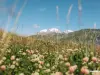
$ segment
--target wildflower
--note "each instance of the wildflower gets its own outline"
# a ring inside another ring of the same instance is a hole
[[[64,58],[64,61],[67,61],[68,59],[69,58]]]
[[[6,60],[6,57],[3,57],[2,60]]]
[[[60,61],[60,64],[64,63],[64,61]]]
[[[64,55],[64,58],[68,57],[66,56],[68,55]]]
[[[75,70],[77,69],[77,65],[75,65],[73,66]]]
[[[31,54],[35,53],[33,52],[35,51],[31,50]]]
[[[38,50],[36,50],[36,53],[38,53]]]
[[[27,53],[31,54],[31,51],[30,50],[26,50]]]
[[[55,75],[55,73],[51,73],[51,75]]]
[[[48,73],[52,70],[49,69],[46,69],[45,72]]]
[[[3,72],[4,71],[6,70],[6,66],[4,65],[3,64],[0,68]]]
[[[40,70],[42,67],[40,64],[39,66]]]
[[[87,57],[83,58],[84,63],[85,62],[88,62],[89,58]]]
[[[13,69],[15,68],[15,65],[11,65],[10,68]]]
[[[55,68],[55,66],[51,66],[53,67],[50,69],[54,70]]]
[[[15,65],[18,66],[19,66],[19,63],[17,61]]]
[[[90,54],[92,57],[94,53],[92,52]]]
[[[22,55],[26,55],[25,51],[24,53],[23,51]]]
[[[61,55],[59,55],[59,59],[63,59],[63,56]]]
[[[50,64],[49,63],[45,66],[50,67]]]
[[[44,56],[42,55],[40,55],[40,58],[44,58]]]
[[[15,55],[11,56],[10,60],[11,58],[11,60],[15,60],[15,56],[13,56]]]
[[[20,73],[19,75],[24,75],[24,73]]]
[[[41,59],[38,58],[32,59],[33,62],[37,62],[38,60],[38,63],[42,63],[43,62],[39,61]]]
[[[3,60],[0,60],[0,66],[3,62]]]
[[[75,67],[71,66],[70,68],[69,66],[69,72],[72,73],[75,71]]]
[[[89,74],[89,70],[87,69],[85,69],[85,73],[83,74]]]
[[[83,67],[81,69],[81,73],[84,74],[89,74],[89,70],[87,68]]]
[[[39,61],[39,64],[43,65],[45,63],[43,61]]]
[[[13,61],[13,65],[17,64],[16,63],[16,61]]]
[[[92,61],[95,62],[97,61],[97,58],[96,57],[92,57]]]
[[[85,68],[82,67],[81,69],[81,73],[84,74],[85,72]]]
[[[60,72],[56,72],[55,75],[64,75]]]
[[[30,75],[39,75],[39,73],[37,72],[33,73]]]
[[[70,67],[70,63],[68,62],[64,64],[68,67]]]
[[[99,64],[100,63],[100,59],[98,59]]]
[[[93,61],[92,61],[88,63],[88,65],[92,65]]]
[[[18,58],[16,58],[16,61],[20,61],[20,59]]]

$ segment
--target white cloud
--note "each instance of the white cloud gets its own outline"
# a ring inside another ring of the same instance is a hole
[[[34,24],[33,27],[35,28],[39,28],[41,27],[37,24]]]
[[[46,11],[46,8],[40,8],[39,11],[44,12],[42,11]]]

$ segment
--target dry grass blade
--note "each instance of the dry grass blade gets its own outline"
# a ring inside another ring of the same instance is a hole
[[[19,11],[15,21],[14,26],[11,31],[14,32],[16,31],[16,27],[20,16],[23,10],[23,9],[27,3],[27,0],[25,0],[24,4],[23,5],[20,9],[20,11]],[[7,38],[5,44],[4,42],[4,46],[1,52],[0,57],[1,59],[3,55],[4,55],[5,51],[9,45],[10,41],[10,40],[12,37],[12,35],[9,35]],[[6,34],[3,35],[6,36]],[[3,39],[4,39],[4,38],[3,37]],[[3,45],[3,44],[2,43],[2,45]]]
[[[2,42],[4,40],[8,32],[8,28],[11,20],[13,16],[14,12],[16,8],[16,3],[17,5],[18,0],[16,0],[12,8],[12,10],[10,14],[9,16],[8,14],[8,18],[7,25],[6,25],[4,30],[7,31],[3,33],[2,38]]]
[[[71,6],[69,8],[67,16],[67,24],[69,24],[69,21],[71,20],[69,20],[72,9],[73,5],[72,3]]]

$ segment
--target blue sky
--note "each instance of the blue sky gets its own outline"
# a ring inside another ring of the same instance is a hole
[[[15,31],[19,34],[27,35],[34,34],[34,33],[39,31],[43,29],[54,28],[58,28],[62,31],[69,29],[72,30],[79,30],[79,25],[82,27],[80,27],[81,29],[88,28],[93,28],[94,23],[96,23],[96,28],[100,28],[100,18],[99,20],[100,16],[100,0],[81,0],[82,9],[81,24],[82,22],[81,26],[78,22],[78,0],[28,0],[26,5],[23,10],[17,23],[18,27],[17,31]],[[3,29],[7,22],[7,18],[9,14],[10,15],[11,8],[14,4],[17,1],[15,0],[0,0],[1,1],[0,8],[0,27]],[[16,8],[14,14],[14,16],[13,16],[9,25],[8,31],[9,29],[9,32],[11,28],[14,24],[16,18],[16,14],[17,15],[25,0],[17,0],[18,2],[16,4]],[[70,21],[67,28],[66,18],[69,8],[73,3],[73,5],[72,10],[70,14],[70,18],[69,19]],[[56,6],[60,7],[59,8],[59,21],[57,20],[56,15]]]

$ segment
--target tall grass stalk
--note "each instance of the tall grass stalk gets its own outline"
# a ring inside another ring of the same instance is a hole
[[[4,32],[3,33],[1,41],[3,42],[4,38],[5,39],[8,32],[8,28],[11,20],[14,14],[15,8],[16,10],[16,5],[18,1],[19,0],[16,0],[12,8],[12,10],[10,14],[9,16],[8,14],[8,18],[7,23],[4,30],[6,31]]]
[[[9,25],[14,13],[16,6],[18,0],[16,0],[13,7],[12,6],[12,10],[10,14],[9,16],[8,14],[8,18],[7,23],[4,30],[5,30],[2,35],[2,37],[0,41],[1,50],[0,53],[1,51],[0,55],[0,59],[2,56],[2,54],[3,56],[6,48],[7,47],[9,46],[5,43],[6,38],[5,40],[6,36],[7,38],[8,29]]]
[[[56,12],[57,18],[57,22],[59,22],[59,8],[60,7],[56,6]],[[56,37],[57,41],[57,45],[58,43],[58,32]],[[58,45],[57,47],[57,52],[58,50]]]
[[[70,19],[70,15],[73,7],[73,4],[71,4],[68,10],[67,17],[66,16],[67,21],[66,19],[67,23],[67,34],[68,32]]]
[[[27,0],[25,0],[25,1],[23,5],[20,9],[16,18],[13,28],[12,27],[11,32],[15,32],[16,31],[16,27],[20,16],[23,10],[23,9],[25,6],[27,2]],[[8,48],[10,41],[12,37],[12,35],[8,35],[6,42],[5,41],[3,49],[0,50],[2,50],[0,56],[1,59],[5,53],[6,49]],[[5,34],[4,34],[5,36],[7,35]],[[4,38],[3,37],[3,39],[4,39]]]
[[[96,28],[96,23],[94,23],[94,39],[93,43],[94,47],[93,49],[95,56],[96,54],[95,43],[96,34],[95,30]]]

